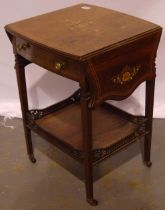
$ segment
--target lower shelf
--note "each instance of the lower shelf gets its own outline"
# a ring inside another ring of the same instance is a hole
[[[93,121],[93,140],[93,163],[98,162],[108,157],[115,152],[135,141],[138,137],[146,135],[145,126],[145,119],[142,117],[134,117],[129,114],[121,114],[121,109],[118,114],[118,109],[108,104],[104,104],[104,106],[101,106],[92,112]],[[39,133],[45,134],[44,137],[51,137],[51,142],[54,143],[57,141],[61,144],[61,148],[66,147],[67,151],[74,157],[79,160],[83,161],[84,158],[83,153],[83,146],[81,124],[81,109],[79,102],[77,102],[68,105],[59,110],[54,111],[56,112],[47,113],[46,115],[34,120],[30,127]]]

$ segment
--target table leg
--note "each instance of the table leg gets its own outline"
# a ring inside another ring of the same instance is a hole
[[[154,98],[155,80],[156,79],[152,80],[146,81],[146,94],[145,111],[145,115],[147,119],[146,128],[147,131],[149,131],[149,133],[145,135],[144,148],[144,163],[145,163],[147,167],[151,167],[152,164],[151,159],[151,148],[152,130],[152,124],[153,112]]]
[[[28,107],[27,90],[26,86],[25,71],[25,67],[27,64],[26,60],[20,56],[16,54],[15,57],[15,67],[16,71],[17,79],[19,94],[21,105],[22,114],[24,130],[25,137],[26,141],[27,151],[30,161],[34,163],[36,162],[36,160],[33,153],[33,148],[31,135],[31,131],[27,126],[27,117]]]
[[[93,172],[92,153],[92,110],[88,108],[88,101],[85,97],[81,96],[81,110],[82,128],[82,132],[84,147],[84,154],[85,158],[84,160],[85,174],[85,178],[86,194],[87,202],[93,206],[95,206],[99,203],[93,197]]]

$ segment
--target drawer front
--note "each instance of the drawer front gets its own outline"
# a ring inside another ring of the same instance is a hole
[[[71,79],[75,81],[80,81],[80,72],[78,64],[76,62],[69,59],[63,56],[61,56],[53,52],[46,49],[33,44],[27,41],[17,37],[16,40],[16,49],[17,53],[26,59],[48,70],[67,78]]]

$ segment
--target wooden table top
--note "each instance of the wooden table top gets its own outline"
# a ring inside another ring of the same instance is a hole
[[[83,4],[79,4],[74,6],[63,9],[27,19],[10,24],[5,27],[7,31],[15,35],[22,37],[35,43],[49,48],[62,53],[77,57],[81,57],[99,53],[101,51],[108,50],[117,46],[122,45],[131,41],[132,39],[135,40],[140,36],[158,29],[159,26],[150,22],[128,15],[109,9],[104,8],[91,5]]]

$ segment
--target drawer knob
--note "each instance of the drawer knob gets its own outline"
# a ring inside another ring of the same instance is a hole
[[[25,50],[30,47],[30,44],[28,43],[24,44],[18,44],[16,48],[17,48],[17,51],[20,51]]]
[[[65,64],[64,62],[57,62],[55,65],[55,69],[59,71],[63,68],[64,68]]]

